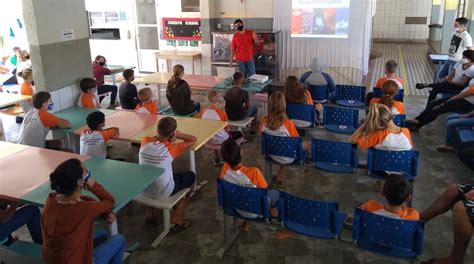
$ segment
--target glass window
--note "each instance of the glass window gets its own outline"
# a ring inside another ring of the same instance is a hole
[[[182,12],[200,12],[200,5],[199,0],[181,0],[181,6]]]

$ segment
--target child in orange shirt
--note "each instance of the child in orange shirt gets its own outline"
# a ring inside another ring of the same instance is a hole
[[[229,121],[226,112],[219,106],[219,102],[221,98],[220,94],[215,90],[210,90],[207,96],[208,101],[210,105],[201,109],[201,111],[193,117],[200,118],[210,120],[225,121]],[[238,131],[229,131],[229,124],[227,127],[219,131],[209,142],[209,143],[217,145],[221,145],[225,141],[230,138],[234,140],[237,140],[243,137],[242,132]],[[222,164],[218,150],[214,150],[215,157],[214,158],[214,166],[221,166]]]
[[[80,154],[94,157],[103,158],[105,159],[107,155],[107,142],[112,138],[119,134],[119,128],[115,127],[104,129],[103,128],[105,125],[105,114],[99,111],[97,111],[89,114],[86,119],[89,130],[82,131],[80,138]]]
[[[287,137],[299,137],[299,135],[295,125],[291,120],[287,118],[286,111],[286,104],[284,95],[280,92],[274,92],[270,97],[268,103],[268,116],[262,118],[260,126],[260,133],[264,132],[270,135],[276,136]],[[275,178],[277,184],[282,184],[285,179],[285,164],[291,164],[295,159],[284,157],[271,155],[270,157],[274,160],[280,164],[278,172]],[[310,145],[309,142],[304,141],[303,144],[303,149],[308,150]]]
[[[83,78],[80,82],[79,84],[80,88],[83,93],[80,96],[78,102],[78,106],[89,109],[94,109],[101,108],[98,97],[96,95],[97,86],[95,80],[91,78]]]
[[[391,173],[386,178],[381,191],[381,195],[385,197],[388,203],[386,206],[373,200],[371,200],[360,206],[361,209],[376,214],[392,218],[406,220],[413,220],[417,221],[421,218],[419,212],[412,208],[407,207],[406,204],[411,198],[409,182],[399,174]]]
[[[20,76],[22,77],[24,81],[21,85],[20,90],[21,95],[26,95],[33,96],[34,90],[32,84],[33,78],[32,69],[28,68],[27,68],[22,71]]]
[[[158,104],[156,100],[152,100],[152,91],[149,87],[145,87],[145,88],[140,89],[138,93],[138,97],[141,102],[137,104],[137,106],[134,110],[138,113],[158,114]]]
[[[386,105],[391,111],[393,115],[403,115],[405,114],[405,110],[404,103],[402,102],[396,101],[392,98],[398,93],[399,89],[399,85],[393,80],[386,80],[382,86],[382,97],[380,98],[374,98],[370,101],[370,105],[375,104],[373,103],[378,103]]]
[[[384,71],[385,75],[384,77],[379,78],[376,82],[375,87],[381,89],[383,85],[386,81],[391,80],[395,81],[399,87],[399,89],[403,89],[404,85],[404,80],[400,78],[397,74],[397,69],[398,65],[396,61],[394,60],[390,60],[386,62]],[[366,102],[369,103],[374,97],[374,95],[372,91],[367,94],[367,98]]]

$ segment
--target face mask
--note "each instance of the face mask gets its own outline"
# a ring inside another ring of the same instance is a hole
[[[89,91],[91,91],[91,93],[95,94],[97,89],[95,88],[93,88]]]
[[[48,110],[51,111],[53,109],[54,105],[54,103],[49,103],[48,106]]]
[[[245,26],[238,26],[237,29],[239,31],[243,31],[244,27]]]
[[[100,67],[101,66],[104,66],[105,64],[105,62],[99,62]]]
[[[85,184],[87,182],[91,175],[91,171],[89,169],[88,172],[84,177],[83,175],[82,179],[84,182]]]
[[[469,60],[468,60],[464,58],[459,61],[463,64],[469,63]]]

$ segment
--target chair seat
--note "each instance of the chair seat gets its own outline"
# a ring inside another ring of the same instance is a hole
[[[141,194],[134,198],[134,201],[144,205],[159,209],[166,209],[171,210],[175,204],[183,198],[190,190],[190,188],[186,188],[169,197],[159,199],[155,199],[148,197],[143,194]]]
[[[332,172],[349,173],[354,172],[354,167],[353,169],[350,165],[344,164],[335,163],[318,161],[313,165],[316,167],[323,170]]]
[[[331,230],[322,228],[312,227],[294,222],[290,221],[286,221],[285,224],[286,228],[299,233],[305,235],[318,238],[328,239],[332,239],[336,236]]]
[[[473,130],[463,129],[459,132],[459,137],[462,142],[474,141],[474,132]]]
[[[329,125],[325,125],[325,129],[331,131],[339,133],[353,133],[356,129],[352,126],[339,125],[333,124],[327,124]]]
[[[361,107],[365,105],[363,102],[352,100],[338,100],[337,99],[336,104],[349,107]]]
[[[242,120],[234,121],[229,121],[229,125],[235,127],[246,127],[250,125],[254,118],[255,117],[248,117]]]

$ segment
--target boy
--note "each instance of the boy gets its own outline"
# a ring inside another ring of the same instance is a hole
[[[32,101],[34,109],[27,112],[21,125],[19,139],[18,143],[36,147],[54,149],[60,148],[60,141],[56,140],[45,140],[50,128],[70,128],[70,124],[68,120],[62,119],[47,112],[53,109],[53,103],[51,99],[51,95],[47,92],[41,91],[34,95]]]
[[[80,96],[78,102],[78,106],[89,109],[96,109],[101,107],[98,99],[96,95],[96,82],[94,79],[90,78],[83,78],[80,82],[79,84],[80,88],[83,93]]]
[[[396,61],[392,60],[390,60],[386,62],[384,71],[385,75],[385,76],[378,79],[376,83],[375,87],[380,88],[382,88],[383,84],[388,80],[392,80],[396,82],[399,86],[399,89],[403,89],[404,82],[396,73],[398,65]]]
[[[410,191],[410,187],[409,183],[402,175],[394,173],[390,173],[385,180],[381,193],[381,195],[385,197],[389,205],[383,205],[373,200],[370,200],[364,204],[359,207],[366,211],[376,214],[388,217],[397,219],[410,220],[414,220],[418,221],[420,219],[420,215],[415,209],[406,207],[406,203],[411,199]]]
[[[122,83],[119,88],[119,97],[121,105],[123,109],[132,110],[136,108],[138,102],[139,102],[138,98],[137,89],[135,85],[131,83],[135,79],[134,75],[134,71],[131,69],[125,69],[122,74],[125,80],[126,81]]]
[[[119,134],[119,128],[115,127],[104,129],[103,128],[105,125],[105,114],[99,111],[97,111],[89,114],[86,119],[89,130],[82,131],[80,138],[80,154],[100,158],[106,158],[107,154],[107,142],[112,138]]]
[[[221,98],[218,92],[214,90],[212,90],[208,93],[207,98],[210,104],[209,106],[202,109],[195,117],[209,120],[228,121],[227,113],[221,109],[219,105],[219,101]],[[220,145],[226,140],[230,137],[234,140],[240,139],[243,135],[240,131],[229,131],[229,124],[227,127],[219,131],[209,142],[210,144]],[[218,150],[214,150],[215,157],[214,160],[214,166],[221,166],[222,164],[220,159],[220,155]]]
[[[177,126],[176,120],[171,117],[164,117],[158,122],[157,129],[157,136],[151,137],[146,137],[142,140],[139,155],[139,164],[149,165],[165,169],[165,173],[144,190],[144,195],[154,199],[166,198],[186,188],[192,188],[195,183],[195,173],[191,171],[177,173],[173,173],[172,162],[185,151],[189,149],[197,140],[194,136],[182,133],[176,130]],[[182,198],[176,205],[171,216],[171,222],[175,224],[175,231],[183,230],[188,227],[192,222],[188,219],[184,219],[184,209],[186,205],[186,198]],[[153,223],[157,221],[156,211],[152,208],[148,208],[146,214],[146,222]],[[178,139],[182,142],[178,143],[174,142]]]
[[[229,89],[226,93],[224,97],[225,103],[225,109],[228,116],[229,120],[236,121],[244,119],[250,117],[254,117],[252,124],[251,130],[251,134],[255,134],[256,129],[257,111],[257,107],[249,104],[249,94],[247,91],[240,89],[245,79],[243,74],[239,72],[235,72],[233,76],[233,80],[234,84],[233,88]]]
[[[136,106],[135,111],[138,113],[140,113],[157,114],[158,110],[158,108],[157,101],[153,100],[154,101],[151,100],[152,96],[152,90],[148,87],[146,87],[138,91],[138,97],[141,102]]]

